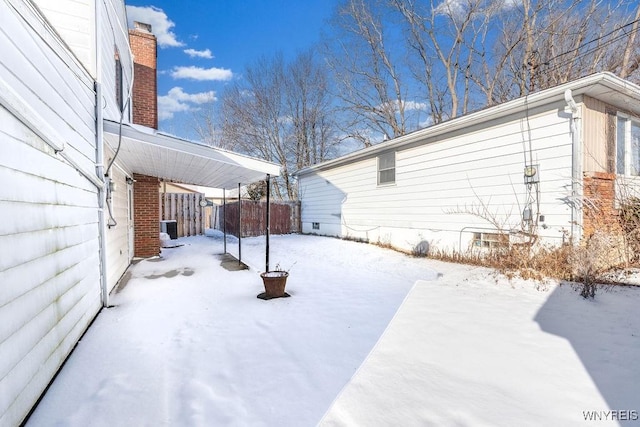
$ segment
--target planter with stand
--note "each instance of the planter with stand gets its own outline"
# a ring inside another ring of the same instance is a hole
[[[277,265],[275,270],[270,271],[269,266],[269,257],[270,217],[270,175],[267,173],[266,180],[266,185],[267,189],[266,194],[266,203],[267,207],[266,212],[266,231],[265,235],[266,239],[265,262],[265,271],[260,275],[263,281],[265,292],[258,295],[257,297],[264,300],[283,297],[291,297],[285,290],[286,282],[289,274],[288,271],[281,270],[279,264]]]
[[[258,295],[258,298],[265,299],[269,299],[283,297],[289,297],[290,295],[285,292],[286,281],[289,275],[287,271],[268,271],[260,274],[263,281],[265,292]]]

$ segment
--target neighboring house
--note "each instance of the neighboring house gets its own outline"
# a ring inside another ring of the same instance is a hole
[[[279,175],[279,166],[248,157],[178,139],[151,129],[157,126],[155,66],[155,39],[147,25],[128,31],[124,1],[120,0],[1,0],[0,5],[0,161],[0,351],[0,426],[20,425],[99,310],[108,304],[108,296],[134,256],[150,256],[159,254],[159,179],[229,189],[265,178],[266,174]],[[137,52],[134,66],[128,41]],[[128,102],[132,80],[134,103]]]
[[[337,236],[390,245],[405,251],[420,251],[428,247],[444,251],[465,251],[470,248],[489,247],[511,242],[535,240],[554,245],[570,241],[577,242],[614,217],[619,199],[626,193],[637,191],[640,181],[640,87],[608,73],[600,73],[454,119],[299,171],[299,188],[302,205],[303,232]]]

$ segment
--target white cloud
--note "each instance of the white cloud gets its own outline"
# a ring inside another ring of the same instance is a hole
[[[435,9],[436,14],[445,15],[449,15],[458,17],[463,15],[465,12],[465,7],[457,0],[445,0],[438,5]]]
[[[176,25],[168,17],[162,9],[152,6],[139,7],[137,6],[126,6],[129,27],[133,28],[133,22],[135,21],[152,25],[152,33],[156,36],[159,47],[179,47],[185,45],[178,41],[176,36],[171,29]]]
[[[189,48],[190,49],[185,49],[184,52],[192,58],[196,57],[208,59],[212,59],[214,57],[209,49],[201,50],[201,51]]]
[[[199,105],[208,102],[212,102],[217,100],[214,91],[210,91],[190,94],[185,92],[181,87],[174,87],[164,96],[158,96],[158,112],[159,120],[173,119],[175,113],[190,111],[195,109],[194,105]]]
[[[428,111],[428,105],[422,102],[408,101],[403,101],[402,100],[405,112],[412,111]],[[390,108],[397,112],[401,109],[399,107],[400,105],[398,101],[394,100],[384,104],[379,104],[377,107],[378,110],[383,110],[387,111],[388,110],[387,106],[392,107]]]
[[[417,110],[421,111],[425,111],[428,109],[428,105],[426,103],[411,101],[405,101],[404,104],[405,111]]]
[[[522,0],[490,0],[486,1],[478,0],[443,0],[434,10],[436,14],[449,16],[455,19],[464,19],[471,10],[475,14],[492,14],[510,10],[522,4]]]
[[[192,66],[187,67],[179,66],[172,69],[171,76],[175,79],[188,79],[202,81],[225,81],[230,80],[233,76],[232,70],[220,68],[204,68]]]

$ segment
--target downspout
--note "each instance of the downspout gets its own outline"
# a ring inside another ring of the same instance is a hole
[[[109,307],[109,298],[107,278],[106,239],[107,226],[105,213],[106,203],[106,187],[104,171],[104,149],[103,126],[102,91],[102,86],[100,82],[96,81],[95,85],[96,89],[96,174],[103,184],[98,190],[98,200],[99,204],[98,215],[99,228],[100,252],[101,299],[103,307]]]
[[[583,221],[582,209],[583,193],[583,186],[582,143],[579,124],[580,116],[580,110],[572,96],[571,90],[567,89],[563,95],[571,114],[570,123],[570,128],[572,140],[572,192],[571,215],[571,239],[573,244],[579,243],[582,237]]]
[[[95,18],[96,68],[95,72],[96,76],[95,88],[96,94],[96,108],[95,112],[96,122],[96,175],[102,184],[98,189],[98,201],[99,205],[98,214],[99,239],[100,243],[100,284],[102,304],[105,308],[109,306],[109,296],[107,278],[106,239],[107,227],[105,214],[106,196],[107,191],[104,170],[104,142],[103,119],[103,103],[101,74],[101,57],[102,53],[100,24],[101,26],[101,10],[102,2],[95,1]]]

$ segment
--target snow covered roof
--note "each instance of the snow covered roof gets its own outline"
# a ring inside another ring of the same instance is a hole
[[[121,145],[116,159],[128,172],[157,177],[166,180],[179,183],[226,189],[236,188],[238,183],[247,184],[264,179],[266,175],[280,176],[280,165],[169,135],[147,127],[131,124],[123,124]],[[119,123],[108,120],[103,121],[105,142],[115,151],[118,145]]]

